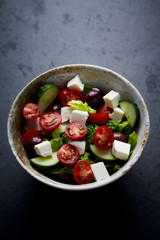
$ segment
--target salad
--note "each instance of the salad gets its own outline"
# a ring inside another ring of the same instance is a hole
[[[140,118],[140,113],[137,105],[133,102],[121,99],[120,95],[117,91],[111,90],[104,95],[98,87],[83,84],[79,76],[78,74],[68,82],[66,88],[61,89],[56,85],[52,83],[47,83],[40,87],[31,101],[25,105],[23,109],[24,128],[23,145],[31,164],[39,171],[53,179],[67,183],[82,184],[86,184],[95,181],[101,181],[108,178],[126,163],[136,146],[137,140],[136,128]]]

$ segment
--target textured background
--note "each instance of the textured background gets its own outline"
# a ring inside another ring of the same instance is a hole
[[[0,141],[0,233],[1,239],[28,239],[30,235],[38,237],[43,235],[53,237],[57,235],[63,237],[71,237],[76,235],[85,238],[84,229],[90,236],[96,233],[107,238],[110,234],[113,238],[130,239],[160,239],[160,155],[159,140],[160,102],[159,98],[160,86],[160,1],[156,0],[91,0],[26,0],[0,0],[0,113],[1,134]],[[151,123],[150,137],[146,148],[138,163],[122,178],[108,186],[86,192],[68,192],[48,187],[34,179],[22,169],[15,159],[8,145],[6,126],[9,109],[16,96],[22,88],[36,76],[51,68],[74,63],[82,63],[95,64],[109,68],[121,74],[133,83],[141,93],[147,104],[150,113]]]

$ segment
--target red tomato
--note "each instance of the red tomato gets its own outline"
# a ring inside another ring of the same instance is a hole
[[[63,106],[69,106],[66,104],[70,101],[75,100],[79,100],[83,102],[84,101],[84,97],[82,93],[80,91],[76,90],[71,90],[73,91],[67,91],[69,92],[65,93],[61,96],[61,102]]]
[[[57,112],[49,111],[51,112],[47,112],[41,115],[40,118],[40,123],[44,130],[49,131],[47,132],[52,132],[61,124],[62,120],[62,119],[61,115]]]
[[[63,144],[61,148],[59,149],[57,153],[57,157],[62,164],[67,165],[74,165],[77,161],[79,158],[80,154],[78,150],[74,145],[68,144]]]
[[[80,161],[76,163],[73,169],[73,177],[75,181],[79,184],[86,184],[92,182],[93,178],[93,173],[91,167],[89,163],[85,161]]]
[[[28,120],[35,120],[40,114],[40,108],[38,107],[39,106],[33,103],[29,103],[25,105],[23,109],[23,114],[24,118],[26,118]]]
[[[65,132],[68,138],[72,140],[78,140],[82,138],[86,135],[87,131],[87,128],[84,123],[79,121],[74,121],[76,122],[73,122],[67,125],[65,129]]]
[[[34,137],[40,137],[40,132],[38,130],[34,130],[33,129],[29,130],[24,134],[23,139],[23,145],[26,146],[29,140]]]
[[[103,113],[97,113],[89,114],[89,121],[94,124],[103,124],[107,122],[109,117],[109,113],[105,112]]]
[[[112,130],[106,126],[102,126],[98,128],[95,133],[94,139],[94,143],[97,148],[106,150],[111,147],[114,140],[114,138]]]
[[[108,113],[112,113],[113,111],[113,109],[112,109],[108,107],[107,107],[106,103],[103,103],[101,106],[96,109],[96,112],[99,113],[103,113],[107,112]]]
[[[65,94],[69,92],[70,91],[66,88],[64,89],[63,89],[59,92],[58,97],[58,102],[61,102],[61,99],[64,93]]]

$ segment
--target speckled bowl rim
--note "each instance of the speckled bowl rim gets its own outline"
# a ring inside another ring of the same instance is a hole
[[[149,135],[150,125],[149,113],[147,107],[143,98],[137,89],[125,78],[121,75],[107,68],[98,66],[97,65],[83,64],[74,64],[70,65],[66,65],[55,68],[45,72],[41,74],[28,83],[20,92],[15,99],[10,110],[9,117],[8,115],[7,129],[9,144],[13,153],[17,160],[20,165],[32,176],[38,180],[50,186],[66,190],[87,190],[96,188],[101,187],[110,183],[118,179],[128,172],[138,160],[142,153],[145,147],[148,140]],[[63,69],[67,68],[71,68],[73,67],[93,68],[95,69],[109,73],[113,74],[117,77],[127,85],[128,85],[132,88],[136,95],[139,99],[143,107],[145,118],[144,117],[145,122],[145,126],[143,135],[137,145],[139,147],[136,153],[131,160],[129,158],[129,161],[119,170],[115,173],[111,175],[109,179],[106,179],[98,182],[94,182],[89,184],[79,185],[75,185],[62,183],[51,179],[38,172],[38,175],[36,170],[30,170],[21,160],[18,156],[15,148],[13,143],[12,134],[10,130],[11,128],[11,114],[17,102],[19,97],[25,90],[30,84],[40,77],[47,73],[49,73],[55,70],[59,70],[63,71]]]

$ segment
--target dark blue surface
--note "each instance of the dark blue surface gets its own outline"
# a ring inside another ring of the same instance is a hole
[[[56,235],[69,238],[73,236],[73,228],[78,236],[85,238],[84,230],[89,236],[98,234],[107,238],[110,234],[113,238],[130,239],[160,239],[160,149],[159,145],[160,100],[160,0],[123,0],[119,1],[107,0],[56,0],[29,0],[25,1],[15,0],[0,0],[0,79],[1,83],[0,94],[0,121],[1,125],[0,152],[0,239],[27,239],[34,236],[50,235],[53,240]],[[94,64],[109,68],[121,74],[134,84],[146,101],[150,113],[151,123],[150,137],[146,149],[137,164],[122,178],[108,186],[86,192],[68,192],[48,187],[34,179],[22,169],[15,159],[8,145],[6,126],[9,109],[16,96],[22,88],[36,76],[52,68],[72,63],[83,63]]]

